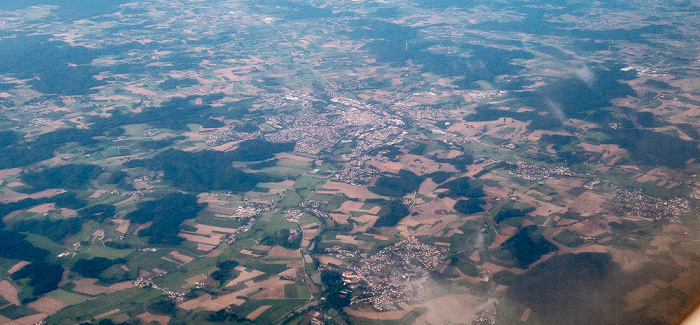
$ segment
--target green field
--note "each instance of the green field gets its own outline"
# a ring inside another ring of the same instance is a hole
[[[143,313],[143,304],[150,300],[162,295],[161,291],[153,289],[144,289],[136,287],[101,296],[78,305],[70,306],[60,311],[46,320],[51,324],[70,324],[74,321],[89,321],[93,316],[116,309],[126,312],[133,310],[137,313]]]
[[[1,309],[0,310],[0,315],[8,318],[12,320],[31,315],[37,314],[38,312],[28,307],[22,305],[16,306],[18,305],[10,305]]]
[[[26,239],[30,241],[34,246],[45,249],[49,251],[51,255],[55,256],[69,249],[54,242],[50,239],[46,237],[39,235],[28,233]]]
[[[90,255],[92,257],[104,257],[110,259],[114,259],[123,258],[127,256],[135,251],[134,249],[116,249],[109,247],[103,246],[98,240],[95,244],[88,246],[87,250],[81,253]]]
[[[58,289],[51,292],[46,296],[48,296],[61,301],[68,305],[74,305],[85,301],[91,298],[90,297],[66,291],[61,289]]]
[[[247,315],[262,306],[270,305],[272,306],[253,321],[257,324],[272,324],[281,317],[289,312],[296,307],[304,304],[307,301],[303,299],[294,299],[292,300],[249,300],[239,307],[237,308],[236,313],[242,315]]]
[[[217,227],[230,228],[234,229],[239,227],[242,225],[242,221],[231,218],[221,218],[214,216],[214,214],[208,211],[201,211],[195,219],[195,223],[204,225],[208,225]]]

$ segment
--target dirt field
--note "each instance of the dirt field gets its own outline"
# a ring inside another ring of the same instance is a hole
[[[422,182],[418,189],[417,193],[423,195],[430,197],[435,197],[433,193],[432,192],[439,186],[431,179],[426,179],[426,180]]]
[[[280,153],[275,154],[275,158],[280,159],[285,158],[299,161],[309,163],[314,161],[314,159],[300,156],[284,152]]]
[[[359,243],[355,238],[351,236],[341,235],[336,235],[336,239],[344,243],[355,245],[358,245]]]
[[[186,310],[191,310],[199,307],[211,299],[212,296],[209,294],[205,294],[197,298],[183,302],[177,306],[179,307]]]
[[[278,278],[272,278],[256,283],[252,281],[245,282],[246,288],[220,297],[216,299],[208,301],[201,306],[207,309],[214,311],[224,308],[232,304],[240,305],[246,301],[237,297],[244,296],[251,292],[260,291],[276,287],[284,287],[285,284],[293,284],[293,281],[282,280]]]
[[[30,194],[19,193],[8,189],[4,193],[0,195],[0,203],[16,202],[23,199],[30,198],[36,199],[41,198],[54,196],[66,192],[62,189],[49,189]]]
[[[279,184],[281,186],[293,187],[295,183],[295,181],[291,180],[286,180],[276,183]]]
[[[286,270],[277,274],[280,276],[283,276],[291,278],[293,278],[297,277],[299,273],[297,268],[290,268]]]
[[[348,197],[351,198],[365,199],[372,198],[379,198],[380,196],[376,194],[369,191],[366,187],[360,186],[356,186],[348,184],[337,182],[330,181],[321,188],[331,189],[335,189],[344,194]]]
[[[373,224],[378,218],[377,216],[368,214],[367,214],[357,217],[353,217],[352,219],[359,222],[364,223],[369,223]]]
[[[509,198],[509,191],[504,188],[500,187],[495,187],[483,186],[483,188],[482,188],[486,195],[503,199]],[[499,177],[495,177],[491,174],[487,174],[483,177],[481,178],[488,179],[493,179],[500,182],[500,181],[505,179]]]
[[[383,162],[371,160],[370,160],[366,162],[366,165],[371,166],[376,168],[382,172],[394,173],[394,174],[398,173],[400,169],[405,169],[405,166],[398,162],[390,162],[392,161]]]
[[[263,291],[251,297],[252,299],[256,299],[260,300],[265,299],[284,299],[285,297],[285,291],[284,286],[277,286]]]
[[[139,226],[134,232],[134,234],[138,234],[139,231],[147,228],[151,226],[152,222],[153,221],[150,221],[144,224]]]
[[[271,194],[282,194],[286,192],[288,190],[286,189],[276,189],[272,188],[274,189],[269,189],[268,193]]]
[[[430,159],[417,155],[407,154],[400,157],[400,161],[404,164],[404,168],[418,175],[423,175],[431,173],[436,171],[457,172],[457,170],[450,164],[442,163],[438,163]]]
[[[375,215],[378,214],[381,209],[381,207],[379,206],[375,206],[368,210],[366,210],[367,213]]]
[[[38,314],[32,315],[20,318],[17,319],[9,323],[5,323],[8,325],[28,325],[41,324],[44,319],[49,316],[48,314],[40,313]]]
[[[171,318],[169,316],[155,315],[147,312],[142,314],[135,316],[147,324],[151,324],[153,322],[157,322],[161,325],[167,325]]]
[[[334,264],[339,266],[343,264],[344,263],[340,260],[334,257],[328,256],[317,256],[318,260],[320,264]]]
[[[548,216],[554,213],[563,213],[567,212],[567,208],[558,206],[550,203],[537,200],[529,196],[525,195],[520,195],[521,201],[530,205],[537,206],[536,210],[531,213],[531,215],[535,215]]]
[[[115,230],[124,234],[127,232],[130,224],[130,220],[122,219],[112,219],[112,223],[118,224],[118,226]]]
[[[64,308],[67,305],[56,299],[49,297],[42,297],[35,301],[27,305],[27,306],[40,312],[46,314],[51,315]]]
[[[235,269],[241,272],[239,276],[231,281],[226,285],[227,287],[235,285],[241,282],[246,281],[257,276],[264,274],[264,273],[258,270],[252,270],[251,272],[247,272],[244,267],[237,266]]]
[[[284,248],[280,246],[273,246],[268,252],[268,256],[273,257],[280,257],[297,258],[301,258],[300,254],[297,250],[289,249]]]
[[[490,262],[486,262],[480,266],[479,269],[484,270],[491,272],[491,274],[493,274],[497,273],[506,269],[506,268],[492,263]],[[512,271],[514,270],[509,270]]]
[[[171,255],[175,258],[183,262],[184,263],[188,263],[194,260],[196,258],[185,255],[182,254],[177,251],[173,251],[169,254]]]
[[[254,254],[252,251],[244,249],[240,250],[239,252],[242,254],[256,257],[260,257],[264,255],[262,255]]]
[[[512,236],[508,235],[498,235],[496,236],[495,236],[494,240],[490,246],[488,247],[491,248],[496,248],[498,247],[509,238]]]
[[[372,215],[367,214],[363,215],[360,215],[362,216],[352,218],[352,219],[361,223],[366,223],[361,227],[357,227],[357,225],[355,225],[355,229],[353,229],[353,232],[359,231],[361,232],[365,232],[368,228],[372,227],[378,218],[379,217]]]
[[[124,282],[120,282],[110,285],[109,288],[110,289],[114,291],[117,291],[126,289],[131,288],[135,286],[132,281],[122,281]]]
[[[271,307],[271,305],[266,305],[258,308],[254,311],[247,315],[246,318],[252,321],[256,319],[259,316],[265,311]]]
[[[469,259],[477,263],[481,262],[480,261],[480,255],[479,251],[474,251],[469,257]]]
[[[30,196],[24,193],[20,193],[7,189],[4,193],[0,194],[0,203],[3,203],[16,202],[29,197]]]
[[[218,146],[212,147],[213,150],[220,151],[229,151],[235,148],[236,147],[238,142],[229,142]]]
[[[180,233],[178,236],[184,238],[189,241],[210,245],[216,246],[220,244],[220,239],[218,238],[212,238],[204,236],[202,236],[187,234]]]
[[[4,179],[8,177],[9,176],[11,176],[19,174],[22,170],[21,168],[11,168],[9,169],[4,169],[0,170],[0,179]]]
[[[362,211],[361,208],[364,204],[363,202],[347,201],[345,201],[342,205],[335,210],[348,214],[352,211]]]
[[[66,208],[60,208],[60,214],[64,217],[72,217],[77,216],[77,211],[72,209]]]
[[[1,281],[0,282],[0,294],[3,298],[11,303],[16,305],[20,305],[20,302],[17,296],[17,291],[7,280],[3,280]]]
[[[14,211],[2,217],[2,221],[7,221],[13,218],[23,212],[24,211],[18,210],[16,211]]]
[[[217,247],[214,245],[199,243],[197,244],[197,249],[202,251],[206,251],[209,252],[206,256],[211,257],[216,257],[223,252],[220,250],[212,250]]]
[[[32,262],[24,261],[20,261],[8,270],[8,274],[10,274],[10,275],[18,271],[25,266],[31,263]]]
[[[62,275],[62,280],[59,282],[58,287],[60,287],[70,282],[68,278],[68,276],[70,273],[70,271],[65,269]]]
[[[91,237],[92,237],[92,242],[95,243],[93,242],[97,239],[103,239],[105,236],[104,230],[99,229],[94,232]]]
[[[235,292],[226,295],[220,296],[215,299],[211,299],[204,302],[201,305],[202,308],[212,311],[216,311],[227,307],[232,304],[239,306],[246,301],[237,297],[241,296],[245,296],[239,292]]]
[[[420,222],[438,219],[439,220],[447,216],[445,215],[435,213],[440,210],[447,212],[452,212],[456,211],[453,208],[457,200],[446,197],[444,198],[436,199],[429,202],[417,205],[412,208],[412,212],[419,212],[418,215],[413,217],[412,220],[416,220]]]
[[[55,209],[55,203],[45,203],[47,204],[43,204],[35,206],[27,210],[27,212],[40,213],[46,213],[51,210]]]
[[[602,212],[602,205],[606,200],[603,196],[594,193],[590,191],[586,191],[578,197],[571,200],[565,201],[565,205],[569,208],[570,212],[584,214],[591,214],[589,215],[600,213]]]
[[[313,239],[317,235],[319,230],[318,228],[314,229],[310,229],[306,227],[302,227],[303,236],[301,244],[301,247],[308,247]],[[313,224],[309,225],[312,226]]]
[[[107,192],[106,190],[96,190],[96,191],[88,197],[93,198],[98,198],[103,194]]]
[[[349,224],[348,219],[350,216],[349,214],[337,213],[331,213],[329,214],[334,221],[340,224]]]
[[[523,322],[527,322],[532,311],[532,309],[528,307],[524,310],[522,315],[521,316],[520,321]]]
[[[73,282],[77,285],[75,286],[74,291],[91,295],[96,295],[107,292],[113,292],[114,290],[107,287],[98,286],[94,284],[97,280],[97,279],[84,278]]]

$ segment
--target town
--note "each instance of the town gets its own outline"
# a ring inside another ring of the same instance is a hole
[[[381,311],[395,309],[394,303],[415,300],[425,299],[425,290],[423,286],[430,277],[430,273],[439,269],[445,262],[445,248],[420,243],[417,239],[412,237],[384,249],[371,256],[364,254],[357,254],[335,246],[327,250],[342,260],[351,257],[360,257],[358,262],[348,262],[341,269],[344,281],[352,288],[359,288],[360,294],[352,296],[352,304],[368,304]]]
[[[555,176],[568,176],[573,177],[578,176],[569,169],[570,168],[557,166],[553,167],[541,165],[529,164],[520,164],[515,170],[511,172],[513,175],[517,176],[526,180],[537,181],[543,180]]]
[[[680,223],[679,216],[690,211],[688,201],[682,198],[674,198],[666,200],[656,198],[643,194],[640,190],[622,189],[618,189],[613,197],[613,200],[623,204],[626,211],[635,216],[657,220],[663,220],[674,223]]]

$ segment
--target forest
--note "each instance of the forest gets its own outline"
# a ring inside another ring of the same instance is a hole
[[[85,188],[90,185],[90,181],[98,176],[103,170],[101,166],[86,164],[69,164],[50,168],[35,172],[28,172],[21,175],[22,181],[26,184],[33,187],[33,191],[39,191],[51,188],[80,189]]]
[[[391,201],[388,206],[389,208],[388,213],[380,216],[374,224],[373,227],[392,227],[399,223],[402,218],[406,217],[409,213],[409,209],[404,205],[400,199],[396,199]]]
[[[371,191],[377,194],[392,197],[402,197],[417,190],[424,178],[418,176],[412,172],[401,168],[396,176],[382,176],[378,178],[374,186],[367,188]]]
[[[520,229],[516,234],[500,245],[509,252],[517,267],[525,269],[532,263],[540,259],[542,255],[558,250],[557,246],[551,243],[541,235],[537,233],[538,226],[532,225]]]
[[[138,235],[142,237],[150,236],[149,244],[166,244],[179,245],[183,239],[177,236],[180,231],[179,226],[184,220],[195,218],[200,211],[204,208],[204,204],[199,204],[195,195],[174,192],[169,194],[162,198],[150,201],[139,202],[137,210],[127,214],[126,218],[138,223],[144,223],[152,221],[151,226],[140,231]]]
[[[27,265],[11,275],[12,280],[17,280],[29,277],[29,285],[33,287],[33,292],[31,293],[35,296],[39,296],[43,294],[54,290],[58,288],[58,283],[61,281],[64,270],[60,265],[42,261],[38,261]]]

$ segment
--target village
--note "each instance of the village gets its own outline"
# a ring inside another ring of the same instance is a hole
[[[445,264],[445,248],[420,243],[417,239],[412,237],[386,248],[371,256],[363,253],[352,252],[336,246],[325,250],[331,255],[339,259],[348,261],[340,269],[345,283],[351,290],[355,289],[360,294],[352,296],[352,304],[368,304],[381,311],[396,309],[395,303],[408,301],[425,299],[426,290],[423,286],[430,276],[430,272],[440,269]],[[358,262],[349,262],[348,258],[359,258]]]
[[[682,198],[674,198],[667,200],[652,197],[643,193],[639,190],[623,189],[618,189],[613,196],[613,200],[622,204],[627,212],[634,216],[656,220],[662,220],[674,223],[680,223],[679,216],[690,211],[688,201]]]
[[[555,166],[554,167],[550,166],[531,164],[520,164],[515,170],[511,172],[513,175],[517,176],[526,180],[535,181],[539,181],[556,176],[566,176],[573,177],[578,176],[567,167]]]

